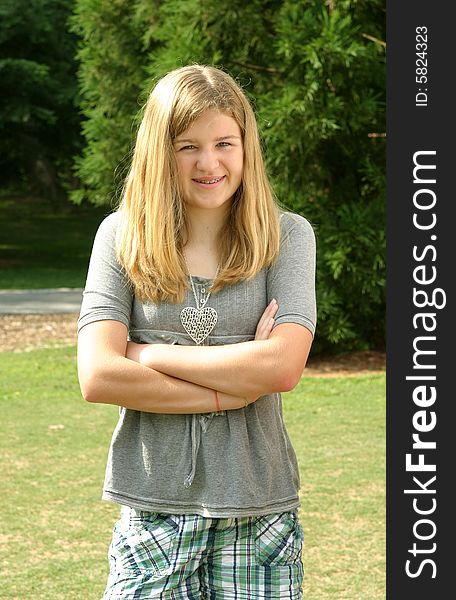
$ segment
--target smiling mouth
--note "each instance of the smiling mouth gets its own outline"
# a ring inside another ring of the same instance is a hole
[[[220,176],[222,177],[202,178],[193,178],[193,181],[203,184],[214,184],[220,182],[226,176]]]

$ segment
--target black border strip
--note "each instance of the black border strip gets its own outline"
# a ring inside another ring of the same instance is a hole
[[[387,600],[452,598],[455,529],[453,517],[456,493],[453,489],[456,457],[455,377],[456,373],[454,290],[456,224],[454,218],[456,167],[455,103],[451,92],[454,76],[454,45],[456,25],[456,2],[390,1],[387,5],[387,33],[388,69],[387,87],[388,145],[387,167],[388,187],[387,366]]]

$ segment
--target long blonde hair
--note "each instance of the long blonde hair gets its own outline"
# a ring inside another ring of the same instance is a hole
[[[225,286],[253,277],[263,268],[272,264],[278,254],[280,239],[279,210],[266,175],[256,120],[252,107],[241,89],[231,77],[221,70],[211,66],[191,65],[171,71],[158,81],[149,96],[138,132],[130,171],[126,179],[119,209],[121,218],[117,236],[117,255],[140,300],[182,302],[188,285],[188,277],[182,251],[186,230],[185,204],[179,194],[173,140],[189,128],[193,122],[207,110],[214,109],[233,117],[242,131],[244,154],[243,177],[232,204],[230,218],[220,237],[219,246],[221,268],[212,286],[214,292]]]

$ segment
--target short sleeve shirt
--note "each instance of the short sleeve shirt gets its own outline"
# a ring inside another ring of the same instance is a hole
[[[261,515],[295,509],[299,504],[299,472],[296,457],[283,422],[281,394],[273,393],[262,397],[245,408],[216,414],[186,415],[148,413],[122,408],[112,438],[107,461],[103,498],[142,510],[179,514],[197,514],[214,518]],[[272,266],[263,269],[252,279],[242,281],[211,294],[208,304],[218,312],[217,324],[204,343],[208,345],[233,344],[254,339],[257,323],[271,299],[276,297],[279,307],[274,324],[296,323],[315,333],[316,315],[314,282],[315,276],[315,238],[308,220],[294,213],[282,212],[281,217],[281,242],[279,256]],[[195,343],[181,325],[180,312],[186,306],[196,306],[190,285],[182,304],[142,302],[135,296],[132,285],[116,258],[115,236],[120,214],[114,212],[101,223],[94,242],[78,325],[79,329],[92,322],[105,319],[120,321],[127,326],[130,340],[140,343],[162,343],[191,345]],[[195,291],[198,297],[207,293],[211,280],[193,276]]]

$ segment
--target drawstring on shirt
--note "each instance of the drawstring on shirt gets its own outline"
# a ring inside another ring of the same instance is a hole
[[[206,433],[215,415],[224,415],[225,411],[220,413],[194,414],[191,417],[191,466],[190,471],[184,482],[184,487],[188,488],[192,485],[196,471],[196,466],[198,453],[200,446],[202,433]]]

